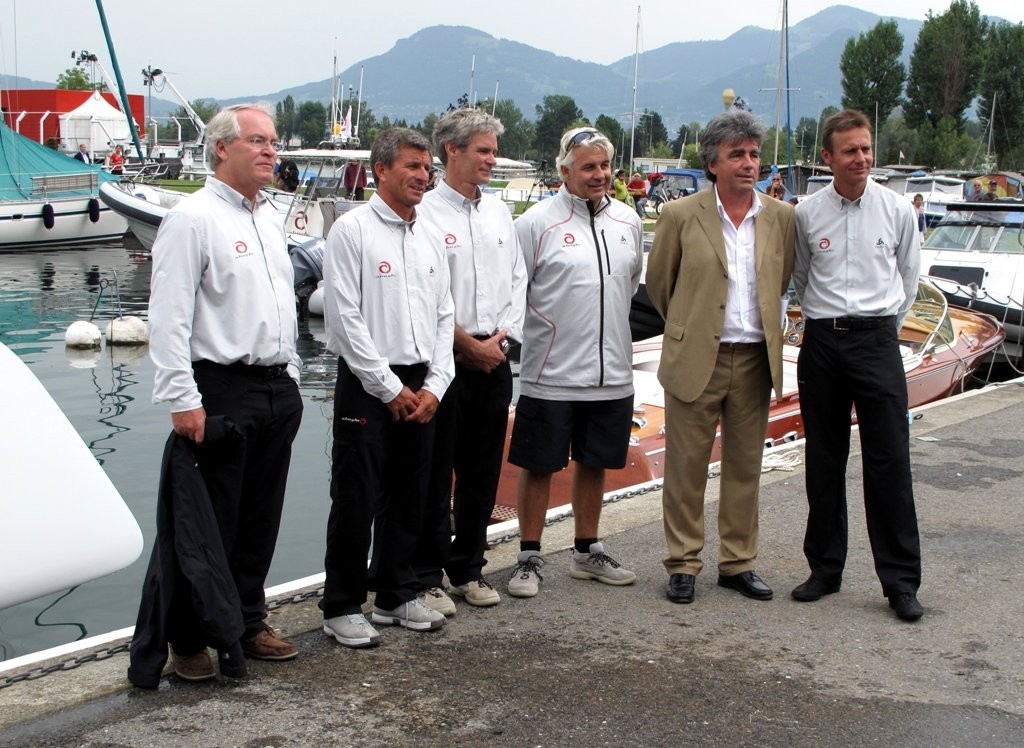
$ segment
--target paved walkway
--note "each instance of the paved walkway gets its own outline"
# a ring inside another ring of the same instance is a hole
[[[602,526],[609,551],[639,574],[637,585],[621,589],[568,578],[571,521],[555,524],[545,532],[546,567],[542,593],[530,601],[506,598],[494,609],[474,609],[460,603],[458,615],[440,632],[420,634],[385,628],[379,649],[349,651],[322,636],[314,602],[284,606],[271,617],[300,646],[300,658],[292,663],[252,663],[247,680],[188,684],[169,677],[157,692],[132,690],[125,679],[127,655],[0,690],[0,746],[135,746],[505,745],[520,746],[596,745],[806,746],[1018,746],[1024,744],[1024,656],[1018,574],[1024,563],[1024,386],[1012,382],[923,410],[913,424],[912,456],[925,562],[925,579],[920,595],[927,614],[918,624],[899,622],[888,608],[873,572],[864,529],[859,460],[851,460],[851,551],[842,592],[812,604],[795,603],[787,593],[807,576],[801,546],[805,508],[802,471],[768,473],[762,493],[760,573],[777,591],[773,602],[756,602],[715,585],[716,540],[709,538],[695,604],[680,607],[665,601],[659,491],[607,506]],[[501,591],[517,547],[511,543],[490,553],[492,578]],[[708,502],[708,528],[717,526],[714,495]]]

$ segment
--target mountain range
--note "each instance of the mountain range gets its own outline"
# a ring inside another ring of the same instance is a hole
[[[471,61],[475,59],[473,100],[493,98],[497,82],[499,99],[512,99],[530,120],[546,94],[570,95],[591,122],[601,113],[618,118],[628,126],[631,112],[634,63],[637,69],[637,109],[658,112],[671,133],[681,122],[705,121],[722,109],[722,89],[731,88],[761,117],[774,122],[776,91],[778,84],[781,32],[747,25],[725,39],[673,43],[604,65],[576,60],[463,26],[432,26],[398,41],[387,53],[362,60],[339,73],[338,80],[355,83],[364,72],[362,98],[380,120],[383,115],[417,124],[429,113],[440,113],[470,91]],[[823,106],[838,105],[842,94],[839,61],[846,40],[875,26],[880,16],[848,6],[832,6],[789,28],[789,71],[793,127],[803,115],[816,118]],[[262,100],[277,102],[291,95],[298,104],[309,99],[330,103],[331,77],[299,86],[233,99],[222,103]],[[909,58],[923,20],[894,18],[904,38],[903,62],[909,66]]]
[[[415,124],[431,113],[440,113],[467,93],[475,102],[495,96],[513,100],[528,120],[535,118],[535,109],[548,94],[570,95],[591,122],[604,113],[629,126],[632,112],[634,67],[637,71],[637,111],[657,111],[671,134],[681,123],[704,122],[722,109],[722,89],[731,88],[767,123],[775,122],[777,89],[788,86],[779,75],[781,30],[746,26],[725,39],[673,43],[604,65],[572,59],[468,27],[440,25],[429,27],[396,42],[388,52],[362,60],[339,73],[338,81],[357,83],[363,70],[362,99],[379,121],[383,116]],[[833,5],[789,28],[789,81],[792,127],[803,117],[816,118],[824,106],[838,106],[842,95],[839,60],[847,40],[874,27],[882,17],[850,6]],[[221,100],[221,105],[260,100],[275,104],[290,96],[299,104],[313,99],[329,105],[333,78],[328,78],[272,92],[253,92],[245,96]],[[907,66],[923,20],[894,18],[904,39],[903,61]],[[178,110],[179,102],[153,99],[152,117],[170,114]],[[52,85],[21,79],[16,83],[23,87],[48,87]],[[476,90],[469,92],[471,72]],[[331,58],[325,50],[325,68]],[[780,119],[786,121],[783,102]]]

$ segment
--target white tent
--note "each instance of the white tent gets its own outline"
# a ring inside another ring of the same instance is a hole
[[[77,108],[59,117],[62,150],[72,154],[78,151],[80,145],[84,143],[94,158],[102,156],[112,151],[116,144],[128,145],[131,141],[131,133],[124,113],[112,106],[97,92],[93,92],[92,96]]]

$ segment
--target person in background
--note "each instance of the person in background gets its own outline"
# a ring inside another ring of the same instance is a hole
[[[267,614],[264,587],[274,552],[282,512],[292,444],[299,427],[303,409],[298,384],[301,362],[296,352],[297,324],[291,265],[279,212],[259,192],[272,178],[278,139],[272,115],[259,106],[242,104],[225,108],[211,119],[206,131],[208,161],[213,174],[199,191],[179,202],[162,221],[152,251],[153,264],[149,316],[151,328],[150,353],[156,368],[153,402],[170,404],[173,431],[202,447],[209,416],[227,416],[245,436],[242,460],[223,463],[216,449],[196,451],[196,458],[209,492],[240,601],[245,630],[241,643],[245,656],[264,660],[289,660],[298,654],[295,645],[278,637],[265,621]],[[168,625],[175,671],[191,681],[215,677],[213,665],[192,616],[181,611]]]
[[[111,174],[118,175],[123,175],[124,160],[125,162],[122,145],[116,145],[113,151],[109,154],[107,166]]]
[[[923,194],[918,193],[913,196],[913,205],[915,210],[918,230],[922,235],[924,234],[927,226],[927,222],[923,207]]]
[[[75,153],[73,157],[74,158],[86,164],[91,164],[92,160],[87,148],[86,144],[80,144],[78,152]]]
[[[648,186],[640,172],[635,172],[626,187],[633,199],[637,214],[643,220],[645,216],[643,207],[646,202],[646,198]]]
[[[625,170],[619,168],[615,173],[612,183],[613,195],[615,199],[628,204],[630,194],[627,187]]]
[[[282,159],[278,165],[274,175],[273,183],[276,188],[284,191],[294,193],[298,188],[300,181],[300,176],[298,167],[295,161],[288,159]]]
[[[445,624],[445,616],[424,604],[412,559],[424,529],[423,518],[428,489],[437,408],[454,375],[453,344],[454,316],[444,238],[433,224],[419,219],[416,209],[423,197],[432,160],[429,142],[418,131],[389,127],[375,137],[369,158],[377,189],[368,202],[339,217],[328,234],[324,264],[325,316],[329,350],[339,355],[334,402],[332,465],[323,599],[323,632],[345,646],[356,648],[379,644],[379,634],[361,612],[369,589],[377,591],[371,616],[373,623],[397,625],[419,632],[434,630]]]
[[[538,593],[543,561],[540,550],[552,474],[566,467],[570,457],[575,463],[571,494],[575,526],[574,548],[570,561],[570,575],[577,579],[590,579],[613,585],[631,585],[637,577],[606,553],[598,534],[606,469],[622,468],[626,461],[633,409],[632,346],[628,319],[631,298],[638,288],[643,266],[642,224],[634,211],[608,196],[614,147],[605,135],[590,127],[571,129],[562,136],[557,164],[563,181],[556,195],[533,205],[514,223],[526,262],[528,285],[518,402],[508,461],[522,468],[518,487],[517,508],[521,534],[520,551],[507,590],[514,597],[532,597]]]
[[[807,603],[840,591],[848,544],[846,475],[851,435],[851,408],[855,406],[862,452],[867,528],[876,572],[890,606],[901,620],[917,621],[925,612],[916,595],[921,581],[921,551],[911,475],[907,386],[898,332],[916,297],[920,263],[920,234],[914,210],[905,198],[869,179],[873,159],[871,122],[861,111],[843,110],[824,123],[822,156],[834,175],[830,185],[801,202],[796,208],[797,238],[794,280],[806,321],[798,362],[798,386],[806,434],[806,490],[809,509],[803,549],[810,568],[810,578],[792,590],[792,598]]]
[[[773,174],[768,188],[766,194],[776,199],[784,201],[786,200],[786,188],[782,181],[781,175],[777,172]]]
[[[365,188],[368,182],[366,169],[364,164],[357,159],[350,159],[346,165],[343,175],[343,185],[346,196],[360,202],[365,201]]]
[[[704,510],[708,466],[719,422],[721,426],[722,455],[718,529],[720,539],[718,584],[756,600],[771,600],[773,591],[754,570],[758,549],[760,474],[772,388],[781,399],[783,383],[783,310],[793,265],[795,219],[791,205],[761,195],[756,189],[764,127],[751,113],[733,108],[710,121],[701,135],[701,155],[711,188],[666,204],[657,224],[646,276],[647,293],[666,324],[658,376],[665,389],[665,476],[663,494],[664,523],[668,556],[664,563],[670,579],[665,594],[671,602],[689,604],[695,599],[695,579],[703,568]]]
[[[499,604],[500,596],[483,577],[488,526],[496,498],[512,395],[512,372],[506,356],[511,343],[521,343],[526,291],[526,269],[510,213],[503,201],[480,190],[489,183],[498,153],[498,138],[505,130],[500,121],[478,109],[462,108],[445,113],[434,127],[433,144],[446,170],[443,182],[426,194],[418,209],[419,218],[435,224],[445,236],[455,312],[454,346],[456,374],[438,409],[430,494],[415,564],[424,592],[423,601],[446,615],[454,615],[455,607],[442,585],[442,576],[447,572],[451,593],[478,607]]]

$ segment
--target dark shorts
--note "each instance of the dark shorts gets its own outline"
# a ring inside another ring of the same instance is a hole
[[[510,463],[535,473],[553,473],[567,467],[569,458],[593,468],[620,469],[625,466],[632,424],[633,396],[612,400],[590,401],[556,401],[539,399],[524,395],[518,399],[508,459]]]

